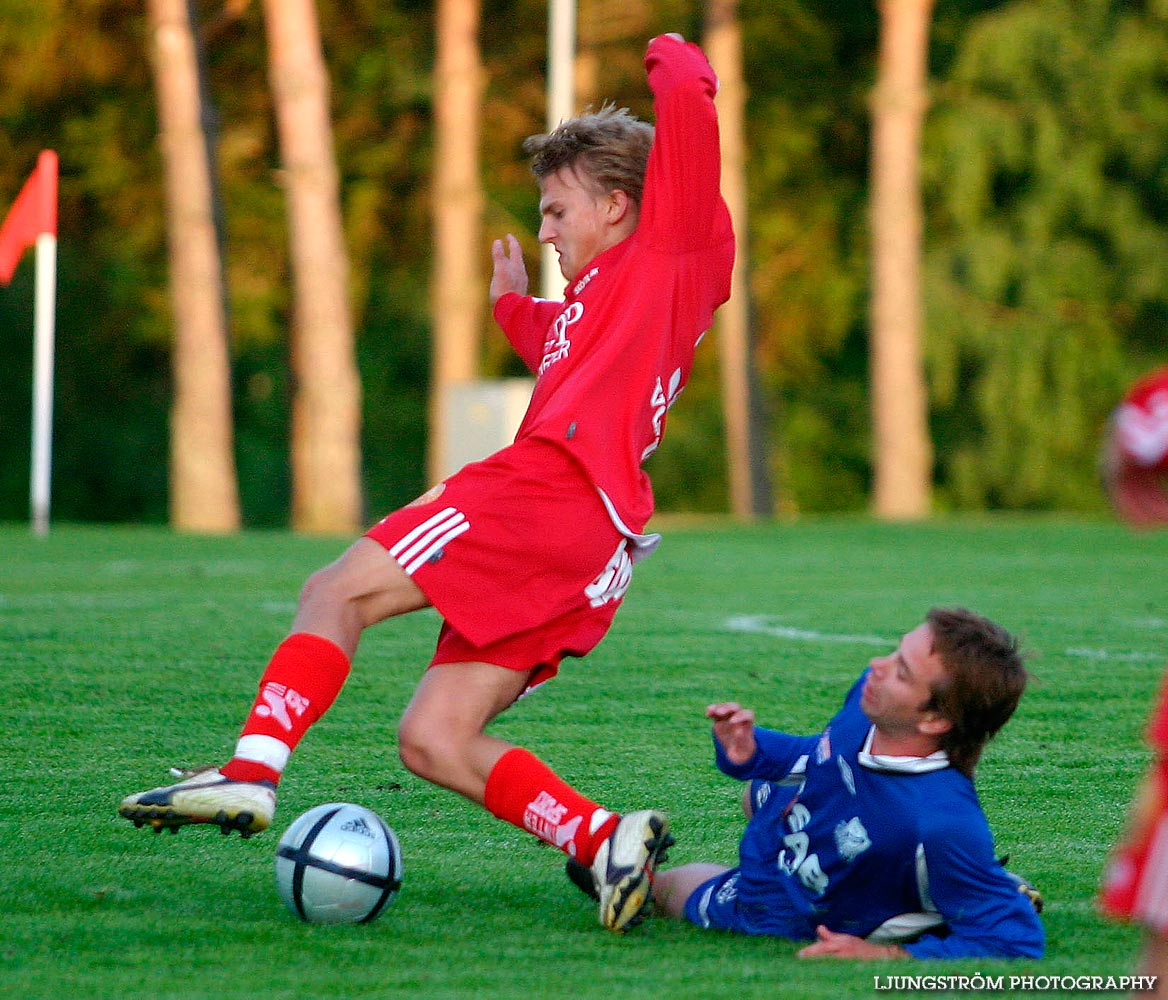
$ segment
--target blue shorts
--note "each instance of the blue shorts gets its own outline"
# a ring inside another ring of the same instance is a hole
[[[780,898],[764,904],[743,902],[739,896],[738,885],[741,873],[739,869],[733,868],[703,883],[686,899],[685,918],[700,927],[747,934],[780,936],[797,940],[811,940],[814,936],[807,926],[806,920],[784,907]],[[791,797],[792,789],[778,783],[756,779],[749,782],[749,800],[752,814],[757,813],[772,795],[781,794]]]
[[[806,920],[794,912],[785,911],[780,899],[768,904],[743,902],[739,897],[738,884],[741,873],[739,869],[734,868],[720,874],[697,887],[686,901],[684,913],[686,919],[699,927],[752,935],[772,935],[797,940],[814,940],[814,932],[809,930]]]

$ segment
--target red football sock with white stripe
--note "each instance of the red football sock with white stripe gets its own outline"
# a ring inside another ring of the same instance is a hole
[[[282,642],[273,655],[260,681],[259,693],[241,733],[232,759],[219,770],[231,780],[254,782],[264,780],[277,784],[292,751],[310,727],[331,706],[344,684],[350,669],[349,657],[335,643],[310,633],[294,633]]]
[[[533,754],[521,748],[511,748],[500,758],[488,777],[484,794],[484,805],[493,815],[533,834],[586,865],[591,865],[599,846],[617,826],[619,816],[604,809],[569,786]]]

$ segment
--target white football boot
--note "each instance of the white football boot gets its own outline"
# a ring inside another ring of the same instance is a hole
[[[274,815],[276,803],[275,787],[268,782],[243,782],[230,780],[215,767],[194,769],[172,769],[172,773],[181,778],[177,783],[130,795],[123,799],[118,812],[139,827],[148,824],[158,833],[167,828],[174,834],[180,826],[192,824],[215,824],[225,836],[236,829],[245,839],[268,828]]]
[[[599,922],[612,931],[623,931],[641,922],[651,902],[653,874],[656,864],[664,858],[664,851],[675,842],[669,832],[669,822],[664,813],[652,810],[642,810],[623,815],[615,830],[600,847],[590,869],[599,899]]]

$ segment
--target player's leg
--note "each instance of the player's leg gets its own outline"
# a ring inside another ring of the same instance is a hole
[[[354,543],[338,560],[309,577],[302,590],[290,633],[274,653],[260,681],[258,694],[242,730],[233,759],[221,770],[229,779],[248,782],[267,781],[277,783],[290,755],[310,727],[331,707],[348,677],[362,630],[388,618],[427,606],[425,595],[378,543],[363,537]]]
[[[338,560],[309,577],[302,589],[291,632],[313,634],[332,641],[351,659],[354,654],[363,629],[392,617],[429,606],[430,602],[423,592],[379,543],[368,538],[360,538]]]
[[[488,724],[521,695],[529,683],[530,673],[482,662],[436,663],[425,672],[399,724],[399,752],[405,766],[418,776],[455,792],[590,865],[598,845],[617,826],[617,817],[572,788],[533,754],[484,732]]]
[[[460,794],[482,806],[487,780],[498,761],[513,745],[487,734],[485,730],[488,724],[519,697],[527,686],[529,674],[485,663],[435,663],[423,675],[400,721],[398,733],[399,754],[406,767],[419,777]]]
[[[728,870],[728,866],[712,863],[692,863],[657,873],[654,880],[654,900],[656,908],[665,915],[677,919],[684,919],[686,904],[693,892],[707,882]]]
[[[485,726],[524,692],[531,673],[479,662],[433,664],[424,676],[399,724],[399,751],[406,766],[420,777],[457,792],[488,809],[493,815],[531,833],[592,869],[600,905],[600,921],[612,930],[622,930],[636,923],[649,900],[653,869],[671,842],[666,816],[650,809],[617,816],[571,786],[534,754],[485,733]]]
[[[120,806],[119,813],[139,825],[149,824],[157,831],[194,823],[213,823],[226,832],[236,828],[246,837],[269,826],[275,809],[275,789],[291,754],[312,724],[331,706],[346,681],[361,632],[372,623],[428,605],[426,597],[380,544],[364,538],[354,543],[336,562],[312,575],[303,588],[290,635],[278,646],[260,680],[259,691],[240,734],[233,757],[224,767],[177,775],[182,781],[126,797]]]

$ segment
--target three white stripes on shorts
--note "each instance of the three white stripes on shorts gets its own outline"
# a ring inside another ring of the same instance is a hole
[[[469,529],[471,525],[462,512],[452,507],[448,507],[414,528],[391,547],[388,552],[402,567],[408,576],[412,576],[414,572],[449,542]]]

